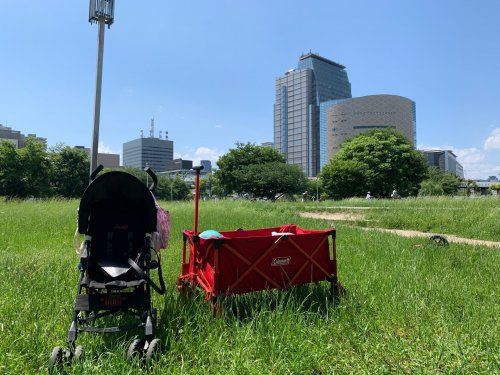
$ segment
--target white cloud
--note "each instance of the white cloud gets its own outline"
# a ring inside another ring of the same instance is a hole
[[[466,148],[460,149],[456,148],[458,149],[454,149],[454,151],[458,158],[459,162],[463,165],[479,163],[485,159],[485,155],[483,151],[476,148]]]
[[[103,142],[101,141],[99,141],[98,148],[98,152],[101,153],[109,153],[118,154],[118,152],[113,151],[110,147]]]
[[[218,124],[214,126],[216,129],[220,129],[224,126]]]
[[[457,161],[463,166],[464,170],[465,178],[474,179],[483,179],[489,176],[496,175],[500,172],[500,166],[494,164],[490,162],[486,161],[487,153],[482,149],[473,147],[469,148],[458,148],[453,146],[447,145],[436,146],[420,145],[419,144],[418,149],[423,150],[452,150],[457,157]]]
[[[214,167],[216,162],[223,153],[223,152],[217,149],[213,149],[208,147],[203,146],[185,153],[175,153],[175,158],[181,158],[187,160],[192,160],[194,165],[200,164],[200,160],[210,160]]]
[[[484,149],[488,151],[497,149],[500,150],[500,128],[495,128],[491,133],[489,137],[486,140],[484,144]]]

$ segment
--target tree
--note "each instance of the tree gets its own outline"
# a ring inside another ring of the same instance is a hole
[[[32,138],[28,138],[24,147],[18,150],[19,160],[21,167],[21,182],[18,196],[23,197],[46,197],[51,195],[51,186],[50,182],[51,170],[51,164],[49,156],[46,150],[45,145]]]
[[[178,176],[175,177],[165,176],[161,174],[157,174],[158,180],[158,184],[154,194],[155,194],[156,198],[162,200],[171,200],[171,196],[173,200],[184,200],[190,198],[190,189],[187,183],[183,179]],[[152,183],[151,179],[146,172],[140,169],[131,167],[118,167],[120,168],[107,169],[103,172],[114,170],[123,171],[133,175],[146,185],[149,183],[148,188]]]
[[[466,191],[466,195],[469,196],[477,191],[478,187],[476,181],[469,179],[465,181]]]
[[[429,196],[438,195],[453,195],[457,193],[461,183],[461,180],[454,173],[448,172],[443,172],[435,167],[428,167],[427,178],[422,182],[420,190],[419,195]]]
[[[369,190],[373,196],[388,197],[395,188],[401,196],[416,195],[420,185],[426,174],[427,166],[424,156],[413,148],[403,135],[391,129],[384,129],[364,133],[344,142],[340,150],[323,169],[320,175],[325,191],[330,198],[339,199],[357,196],[363,196]]]
[[[66,146],[59,145],[52,149],[50,154],[52,165],[52,170],[51,181],[54,194],[63,197],[69,198],[80,197],[83,193],[89,181],[89,159],[87,153],[83,150]]]
[[[159,177],[158,186],[155,194],[158,199],[167,200],[187,200],[190,196],[190,190],[188,185],[183,179],[178,176],[174,177],[166,177],[160,175]]]
[[[307,185],[306,190],[308,193],[308,198],[311,199],[317,200],[323,196],[324,195],[324,191],[323,187],[319,178],[315,179],[308,179],[307,181]]]
[[[20,190],[23,190],[21,177],[22,171],[19,156],[15,147],[11,142],[5,141],[0,141],[0,196],[12,197],[17,196]]]
[[[500,183],[496,183],[491,185],[490,184],[488,191],[489,189],[490,194],[497,194],[497,196],[500,192]],[[493,192],[494,190],[495,192],[495,193]]]
[[[200,180],[200,191],[202,195],[211,196],[224,197],[224,190],[219,180],[214,174],[210,173],[210,174],[205,175],[205,177]]]
[[[217,162],[219,169],[214,173],[227,195],[233,192],[240,193],[246,193],[242,187],[240,179],[242,175],[241,172],[247,167],[251,165],[275,162],[285,163],[284,157],[276,150],[270,147],[263,147],[248,143],[237,143],[236,148],[230,149],[228,153],[219,158]]]
[[[285,164],[284,162],[275,161],[261,164],[255,164],[249,165],[237,172],[236,176],[240,184],[239,190],[259,198],[266,198],[272,200],[279,194],[298,194],[304,192],[307,186],[307,179],[301,169],[296,165]]]

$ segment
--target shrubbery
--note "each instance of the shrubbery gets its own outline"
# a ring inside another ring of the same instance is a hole
[[[432,196],[453,195],[457,193],[461,183],[460,179],[453,173],[449,172],[441,172],[438,168],[434,167],[428,167],[427,177],[421,184],[419,195],[424,196]]]

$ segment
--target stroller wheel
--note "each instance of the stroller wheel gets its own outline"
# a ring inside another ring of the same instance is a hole
[[[59,370],[62,364],[63,356],[63,351],[61,347],[54,347],[51,353],[49,363],[49,368],[48,366],[49,373],[53,373]]]
[[[130,345],[127,352],[127,359],[130,361],[139,358],[142,354],[144,347],[144,341],[140,339],[134,339]]]
[[[151,361],[157,358],[161,350],[161,340],[159,339],[153,339],[149,344],[146,354],[146,361],[147,363],[151,363]]]
[[[73,361],[75,362],[79,362],[83,360],[84,356],[84,350],[83,346],[79,345],[75,348],[75,350],[73,356]]]

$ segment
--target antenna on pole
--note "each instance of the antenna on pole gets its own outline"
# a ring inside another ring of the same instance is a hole
[[[159,134],[159,139],[162,139],[162,132],[160,129]]]
[[[141,130],[140,133],[140,138],[143,138],[144,137],[143,130]]]
[[[169,140],[168,139],[168,131],[165,131],[165,139]]]
[[[150,136],[150,138],[154,138],[154,118],[152,118],[151,121]]]

